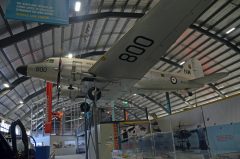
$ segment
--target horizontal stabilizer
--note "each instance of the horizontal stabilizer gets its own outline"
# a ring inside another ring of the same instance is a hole
[[[204,77],[199,78],[192,80],[189,81],[189,83],[196,84],[201,84],[203,85],[216,82],[217,81],[220,79],[224,78],[224,77],[228,76],[228,73],[226,72],[219,72],[221,73],[216,73],[204,76]]]

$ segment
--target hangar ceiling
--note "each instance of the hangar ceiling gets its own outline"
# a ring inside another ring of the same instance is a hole
[[[14,70],[19,66],[41,61],[49,57],[66,55],[70,52],[77,57],[95,59],[96,60],[126,33],[133,26],[135,22],[158,2],[157,0],[82,0],[82,10],[78,13],[74,12],[74,0],[70,0],[70,25],[64,26],[58,26],[36,23],[30,23],[5,19],[3,10],[6,4],[5,0],[0,2],[1,7],[0,11],[1,15],[0,20],[0,79],[1,83],[0,88],[0,118],[10,121],[19,118],[26,123],[30,121],[31,111],[33,107],[33,116],[41,117],[42,114],[37,107],[42,108],[45,102],[45,82],[38,79],[23,77]],[[193,92],[193,96],[189,97],[178,92],[169,92],[170,101],[173,113],[225,98],[240,93],[240,25],[240,0],[216,0],[181,36],[153,68],[154,69],[172,72],[178,72],[181,67],[181,63],[193,57],[199,58],[203,66],[205,74],[217,72],[230,72],[228,76],[215,83],[210,84]],[[159,117],[169,114],[165,109],[167,102],[166,93],[150,93],[142,95],[127,95],[119,98],[116,102],[116,107],[121,108],[124,101],[128,101],[130,107],[136,108],[130,110],[130,115],[134,118],[143,118],[145,114],[144,109],[146,106],[150,113],[156,113]],[[54,100],[55,109],[60,109],[64,106],[69,105],[78,104],[79,100],[74,102],[66,98],[61,98],[59,104],[56,104],[56,97]],[[226,34],[231,28],[236,28],[230,33]],[[122,114],[120,108],[116,114]],[[9,89],[5,86],[9,83]],[[105,103],[99,106],[106,106]],[[23,100],[23,104],[19,102]]]

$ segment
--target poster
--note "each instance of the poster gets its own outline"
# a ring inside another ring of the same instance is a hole
[[[9,0],[7,6],[5,15],[7,19],[11,19],[27,21],[31,21],[44,23],[57,24],[68,24],[69,22],[69,15],[68,17],[69,11],[69,0]]]

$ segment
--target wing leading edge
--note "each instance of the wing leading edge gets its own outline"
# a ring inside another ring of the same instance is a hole
[[[97,62],[89,71],[97,76],[103,77],[109,79],[123,79],[121,78],[130,79],[140,79],[147,73],[150,68],[152,68],[167,51],[167,50],[187,28],[212,2],[212,0],[161,0],[160,2],[135,24],[132,28],[125,36],[100,58]]]

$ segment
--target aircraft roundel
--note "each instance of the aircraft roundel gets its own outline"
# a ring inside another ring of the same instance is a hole
[[[177,82],[177,78],[173,76],[170,78],[172,84],[176,84]]]

